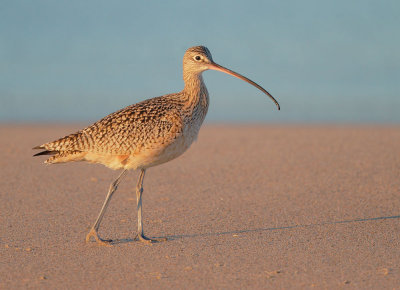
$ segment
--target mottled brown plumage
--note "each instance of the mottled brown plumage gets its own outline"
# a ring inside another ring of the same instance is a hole
[[[180,153],[174,146],[175,142],[182,143],[182,149],[186,150],[193,140],[182,134],[197,122],[199,127],[204,119],[208,106],[208,100],[203,103],[197,102],[190,106],[185,106],[188,98],[183,92],[154,98],[127,107],[109,115],[88,127],[58,140],[41,145],[40,147],[56,154],[49,158],[45,163],[54,163],[83,160],[100,163],[114,169],[128,169],[147,168],[158,164],[162,161],[166,162]],[[155,160],[147,158],[143,161],[140,155],[156,156]],[[162,154],[168,154],[168,158],[162,158]],[[71,161],[67,158],[71,152]]]
[[[120,181],[128,169],[141,169],[137,190],[138,216],[138,239],[148,242],[154,241],[144,236],[141,219],[141,209],[144,173],[147,168],[164,163],[177,157],[186,151],[197,137],[200,128],[208,111],[209,101],[208,93],[201,74],[208,69],[218,70],[227,73],[244,80],[257,87],[273,99],[279,110],[279,105],[273,97],[259,85],[244,77],[213,62],[211,54],[205,46],[198,46],[187,49],[183,59],[183,77],[186,87],[180,92],[149,99],[122,109],[107,116],[90,126],[75,133],[54,141],[33,148],[46,150],[35,155],[53,155],[44,162],[49,164],[76,161],[85,161],[102,164],[113,169],[125,169],[111,186],[98,218],[87,237],[87,242],[92,236],[100,243],[106,243],[107,241],[100,239],[97,232],[106,208]]]

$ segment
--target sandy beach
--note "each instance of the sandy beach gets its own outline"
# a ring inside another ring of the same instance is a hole
[[[110,184],[119,173],[100,165],[77,163],[44,166],[45,157],[34,157],[32,147],[76,131],[85,125],[0,125],[0,196],[0,289],[88,289],[132,288],[151,289],[204,289],[315,288],[398,289],[400,280],[400,126],[310,125],[206,125],[201,131],[197,142],[181,157],[171,162],[148,170],[144,185],[144,231],[150,237],[167,237],[169,241],[148,245],[133,241],[137,226],[135,189],[138,173],[133,171],[123,180],[107,211],[100,230],[101,237],[116,240],[112,247],[99,246],[95,243],[85,243],[85,236],[98,214]]]

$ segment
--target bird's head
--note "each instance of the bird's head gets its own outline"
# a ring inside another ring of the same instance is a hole
[[[214,62],[211,54],[207,47],[201,46],[195,46],[190,48],[185,52],[183,60],[183,68],[184,80],[186,76],[199,75],[203,72],[209,69],[223,72],[238,78],[247,82],[258,88],[272,99],[280,111],[280,105],[271,94],[270,94],[263,88],[256,83],[249,79]]]
[[[207,47],[201,46],[196,46],[188,49],[187,50],[184,56],[183,61],[184,71],[188,73],[197,74],[209,69],[210,69],[210,65],[214,64],[211,53],[210,52]]]

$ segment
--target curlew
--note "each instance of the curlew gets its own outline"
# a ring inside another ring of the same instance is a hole
[[[249,79],[214,62],[209,50],[203,46],[196,46],[188,49],[185,53],[183,59],[183,69],[184,89],[180,92],[149,99],[122,109],[107,116],[86,128],[57,140],[32,148],[45,150],[33,156],[46,155],[53,155],[44,162],[50,164],[77,161],[85,161],[102,164],[112,169],[122,169],[121,173],[111,185],[99,214],[95,222],[86,237],[86,242],[90,242],[92,237],[101,245],[110,245],[113,241],[100,238],[98,232],[100,224],[109,203],[120,182],[129,169],[139,169],[140,173],[136,188],[138,223],[138,232],[135,240],[149,243],[166,239],[149,238],[144,235],[142,219],[142,205],[143,183],[146,170],[151,167],[167,162],[183,154],[195,140],[208,110],[209,102],[209,95],[202,77],[202,72],[210,69],[226,73],[248,82],[259,89],[271,98],[280,110],[279,104],[265,89]]]

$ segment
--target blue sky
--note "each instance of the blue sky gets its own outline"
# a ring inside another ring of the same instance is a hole
[[[337,122],[400,123],[400,1],[209,1],[17,1],[1,1],[0,18],[0,121],[36,122],[45,121],[94,121],[125,106],[152,97],[180,91],[183,87],[182,74],[182,56],[188,47],[201,44],[209,48],[216,62],[248,77],[266,88],[281,103],[282,109],[279,113],[270,99],[249,84],[219,72],[207,71],[204,76],[211,98],[210,110],[207,120],[211,122]]]

